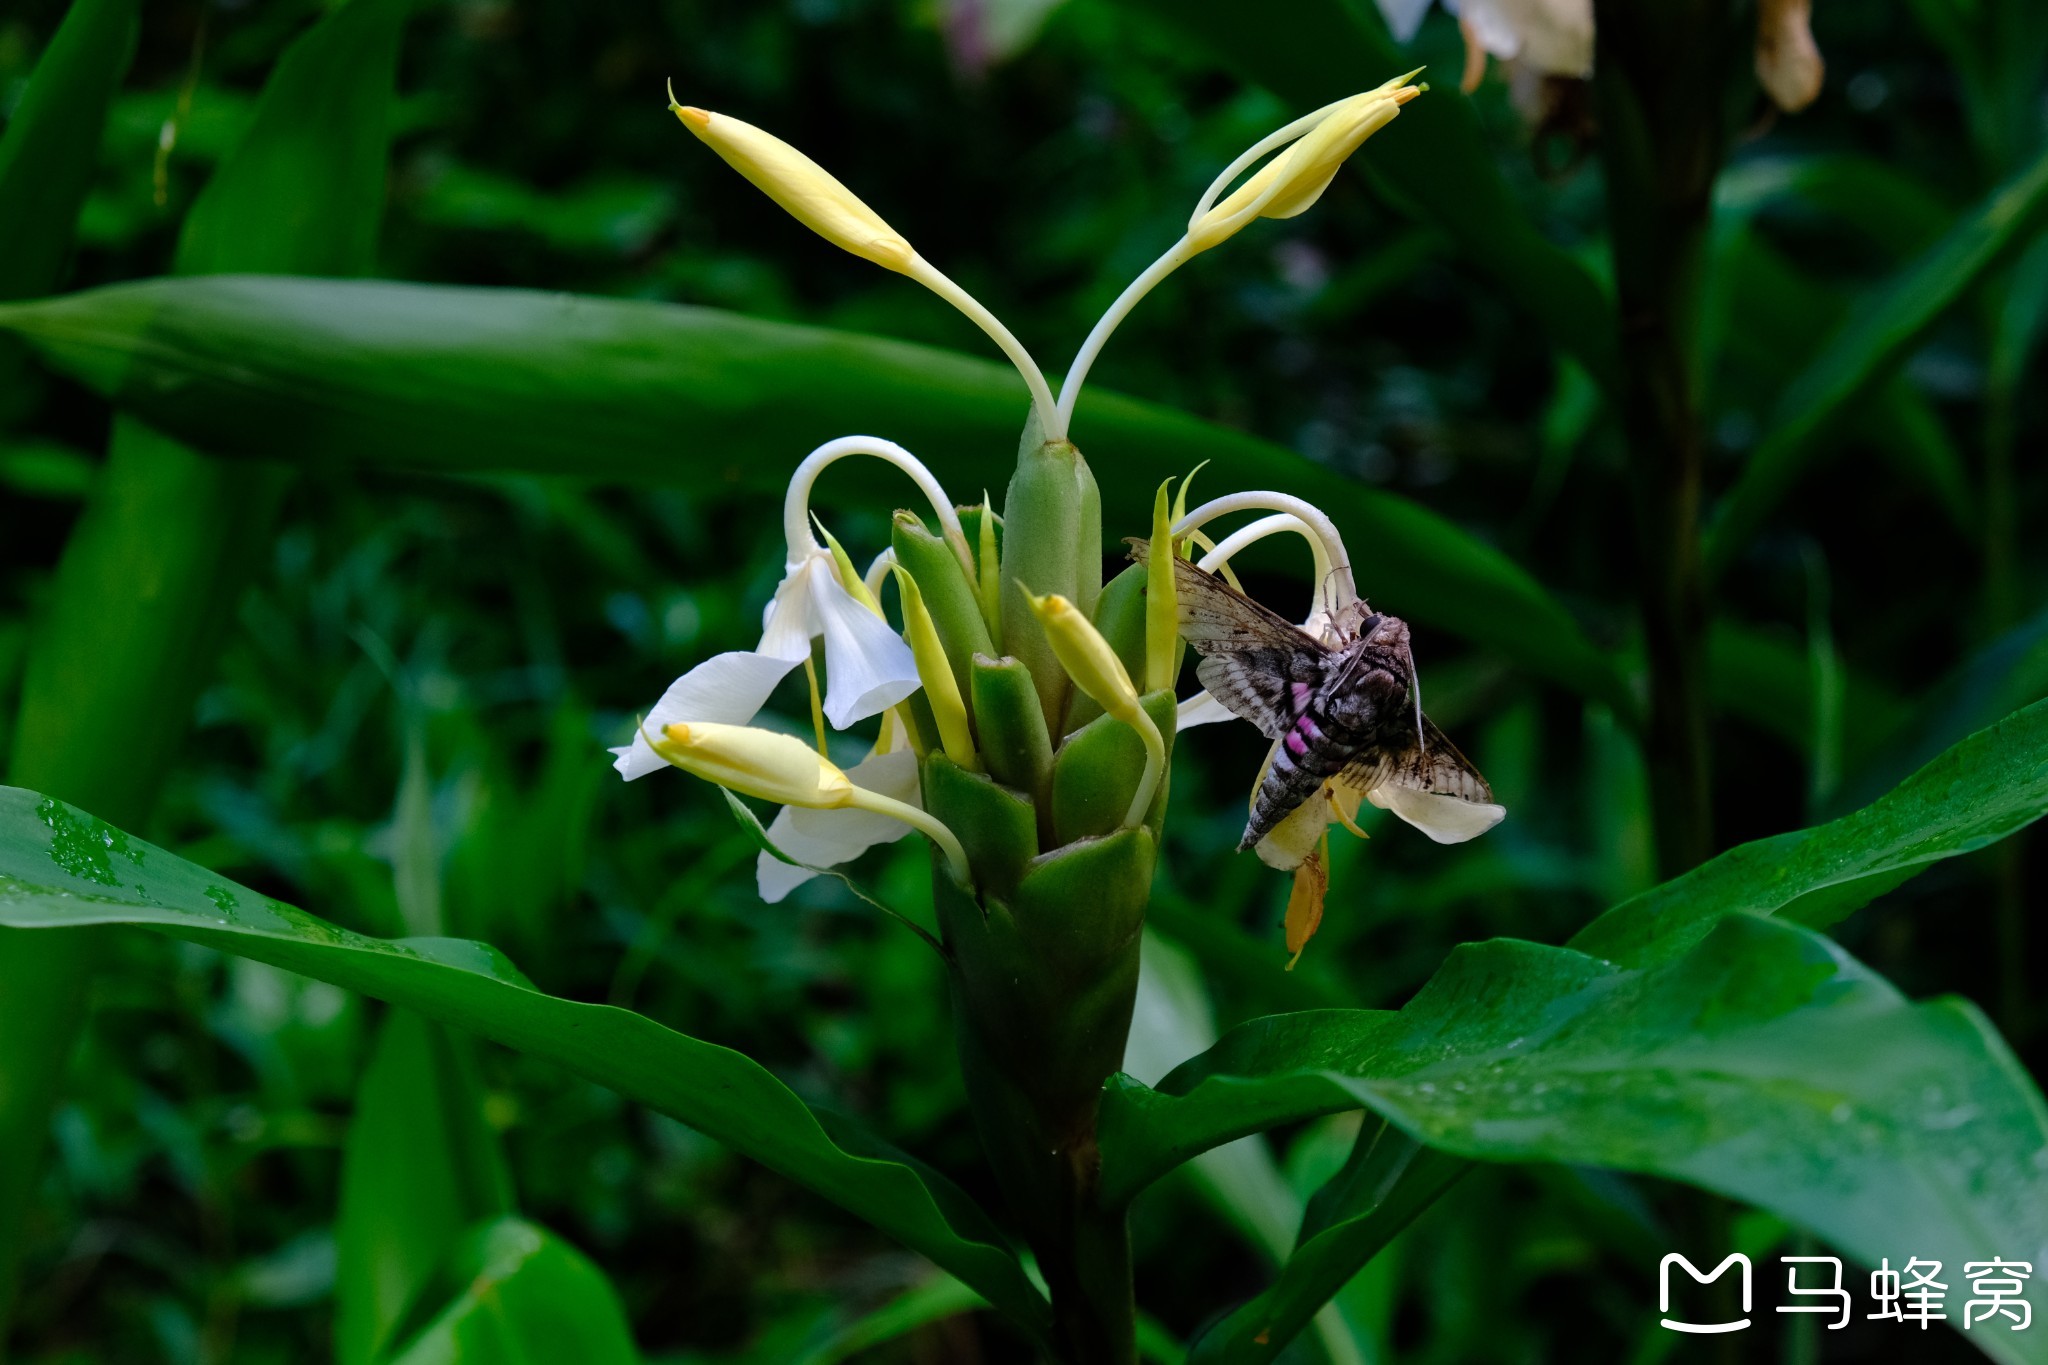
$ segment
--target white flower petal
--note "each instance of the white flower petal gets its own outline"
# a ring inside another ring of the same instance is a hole
[[[842,730],[907,698],[921,686],[911,649],[885,621],[854,599],[834,578],[830,583],[816,582],[812,604],[821,620],[825,654],[826,688],[823,709],[832,726]]]
[[[1193,727],[1236,719],[1235,715],[1210,693],[1204,691],[1180,702],[1177,707],[1176,732],[1183,731]]]
[[[896,841],[911,831],[909,826],[894,818],[856,809],[820,810],[784,807],[768,828],[769,840],[790,857],[813,867],[831,867],[851,860],[875,845]],[[847,772],[855,784],[912,805],[918,803],[918,772],[916,756],[907,750],[871,756]],[[815,874],[806,868],[787,865],[764,851],[757,858],[757,885],[763,902],[776,903]]]
[[[1385,783],[1367,793],[1367,799],[1415,827],[1440,844],[1463,843],[1484,833],[1505,818],[1505,808],[1497,804],[1464,801],[1458,798]]]
[[[754,718],[782,678],[795,666],[792,661],[747,651],[731,651],[709,658],[676,680],[644,718],[643,729],[656,734],[669,724],[696,722],[746,724]],[[630,745],[611,749],[618,757],[614,767],[628,781],[668,766],[638,733]]]
[[[820,571],[836,583],[836,576],[828,554],[819,552],[788,568],[764,612],[762,638],[757,650],[762,654],[799,663],[810,657],[811,642],[820,632],[816,602]]]

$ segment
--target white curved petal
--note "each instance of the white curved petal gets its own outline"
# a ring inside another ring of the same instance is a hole
[[[816,602],[821,572],[837,582],[829,556],[813,555],[788,569],[764,611],[763,630],[758,653],[799,663],[810,657],[811,641],[820,632]]]
[[[910,648],[883,619],[853,598],[834,578],[828,583],[815,579],[812,604],[821,620],[825,656],[826,686],[823,709],[834,728],[844,729],[905,699],[921,687]]]
[[[909,826],[894,818],[854,809],[820,810],[784,807],[767,829],[771,841],[787,855],[811,867],[831,867],[851,860],[875,845],[896,841],[911,831]],[[858,785],[912,805],[918,802],[917,759],[911,752],[903,751],[874,755],[848,771],[848,776]],[[794,867],[763,852],[757,856],[757,885],[763,902],[776,903],[816,874],[804,867]]]
[[[1470,802],[1454,797],[1386,784],[1367,792],[1367,799],[1415,827],[1440,844],[1461,843],[1477,837],[1499,823],[1505,816],[1505,808],[1498,804]]]
[[[674,681],[644,718],[643,729],[656,734],[669,724],[698,722],[745,725],[754,718],[782,678],[795,666],[792,661],[747,651],[730,651],[709,658]],[[617,757],[614,767],[628,781],[669,766],[654,751],[643,735],[636,734],[631,745],[611,749]]]
[[[1196,726],[1211,724],[1236,719],[1235,715],[1210,693],[1204,691],[1180,702],[1177,708],[1176,731],[1183,731]]]

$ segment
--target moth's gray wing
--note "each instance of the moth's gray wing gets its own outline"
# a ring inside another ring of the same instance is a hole
[[[1440,844],[1460,843],[1480,835],[1504,818],[1505,809],[1494,803],[1489,783],[1426,716],[1422,722],[1423,744],[1385,759],[1377,785],[1369,785],[1368,799],[1419,829]]]
[[[1205,689],[1236,715],[1253,723],[1270,739],[1280,739],[1294,723],[1322,678],[1329,651],[1321,642],[1186,559],[1174,557],[1179,634],[1203,656],[1196,673]],[[1149,562],[1149,542],[1132,538],[1132,558],[1141,564]]]
[[[1286,679],[1258,667],[1244,656],[1232,654],[1212,654],[1202,658],[1197,668],[1197,676],[1204,688],[1234,714],[1252,723],[1269,739],[1279,740],[1297,719],[1291,685]]]
[[[1493,798],[1490,786],[1474,765],[1445,737],[1438,727],[1425,716],[1422,722],[1424,743],[1393,757],[1381,778],[1382,782],[1423,792],[1478,803],[1491,803]]]
[[[1199,569],[1194,563],[1176,555],[1174,563],[1181,637],[1203,654],[1270,652],[1286,657],[1306,653],[1311,666],[1267,669],[1295,681],[1313,681],[1321,676],[1321,657],[1328,652],[1321,642],[1262,605],[1231,588],[1222,578]],[[1142,564],[1149,562],[1149,542],[1139,538],[1128,539],[1133,560]]]

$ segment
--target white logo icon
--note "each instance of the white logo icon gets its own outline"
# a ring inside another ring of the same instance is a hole
[[[1660,1264],[1660,1312],[1670,1313],[1671,1282],[1670,1275],[1672,1265],[1682,1266],[1696,1283],[1705,1284],[1715,1281],[1732,1266],[1740,1265],[1741,1309],[1746,1314],[1752,1310],[1752,1266],[1748,1257],[1740,1253],[1731,1253],[1709,1273],[1702,1274],[1684,1255],[1672,1253],[1666,1255]],[[1662,1326],[1673,1331],[1696,1334],[1715,1334],[1743,1330],[1751,1324],[1747,1316],[1734,1322],[1707,1324],[1684,1323],[1667,1317],[1662,1319]]]

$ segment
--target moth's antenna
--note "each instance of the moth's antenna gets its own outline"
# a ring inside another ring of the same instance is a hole
[[[1414,701],[1414,712],[1418,743],[1418,754],[1426,753],[1426,741],[1424,736],[1423,715],[1420,693],[1419,675],[1414,662],[1411,643],[1404,641],[1404,651],[1410,671],[1410,686]]]

